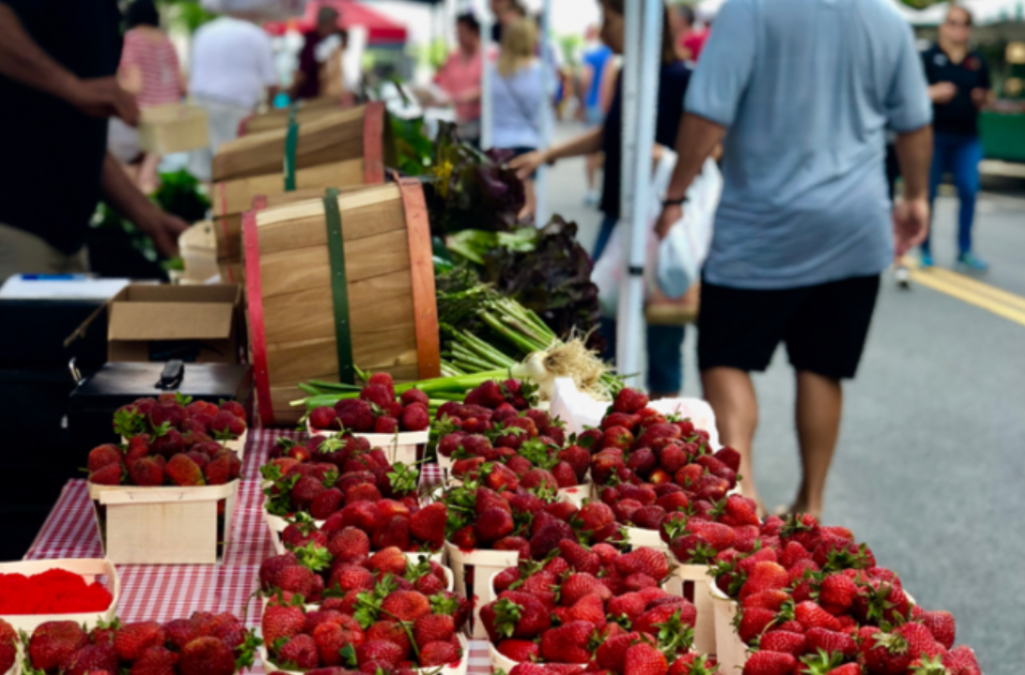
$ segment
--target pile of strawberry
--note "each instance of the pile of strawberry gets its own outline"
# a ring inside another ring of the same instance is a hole
[[[719,589],[738,602],[738,638],[756,650],[745,665],[744,675],[979,675],[973,652],[965,646],[954,648],[955,624],[949,612],[926,612],[912,603],[895,573],[877,565],[872,551],[844,528],[822,526],[810,515],[781,518],[772,515],[761,524],[734,527],[701,519],[679,520],[672,524],[684,532],[672,539],[671,548],[677,557],[690,562],[709,561]]]
[[[142,486],[176,485],[181,486],[221,485],[238,478],[241,470],[241,463],[236,452],[225,447],[221,442],[238,438],[246,429],[244,408],[235,401],[223,401],[220,406],[204,401],[191,401],[190,397],[169,393],[160,395],[159,399],[143,398],[116,410],[114,417],[114,430],[128,441],[123,445],[103,444],[90,451],[87,463],[90,483],[104,485],[128,484]]]
[[[671,570],[665,554],[645,547],[623,554],[605,542],[589,548],[567,538],[558,543],[556,554],[543,562],[521,561],[520,565],[497,574],[494,580],[497,599],[481,607],[480,617],[497,652],[520,664],[541,663],[562,673],[593,671],[626,675],[678,675],[714,671],[715,664],[691,652],[692,630],[697,616],[694,606],[683,597],[673,596],[659,587]],[[581,665],[566,670],[568,663]]]
[[[585,482],[590,462],[590,452],[571,441],[567,446],[561,421],[550,417],[547,412],[535,408],[520,413],[508,404],[502,404],[486,418],[487,430],[473,433],[459,429],[444,433],[458,424],[451,418],[446,418],[439,425],[438,453],[453,460],[452,476],[463,479],[476,473],[485,462],[502,463],[529,488],[545,484],[553,490],[577,486]]]
[[[66,675],[115,675],[130,672],[136,675],[231,675],[252,665],[260,640],[250,633],[239,619],[230,613],[214,614],[207,612],[196,612],[188,619],[177,619],[164,624],[152,621],[121,625],[116,621],[111,625],[101,625],[88,632],[74,622],[58,621],[42,623],[27,639],[25,664],[36,672]],[[5,630],[0,625],[0,643]]]
[[[369,539],[358,528],[346,527],[339,531],[325,544],[313,542],[295,550],[266,559],[261,565],[259,573],[261,593],[284,603],[292,603],[297,596],[305,604],[323,603],[323,610],[351,605],[358,593],[371,589],[386,576],[394,577],[394,581],[405,590],[414,590],[429,596],[442,593],[447,597],[448,578],[446,570],[439,564],[426,558],[414,564],[400,549],[393,546],[371,554]]]
[[[429,398],[422,390],[409,389],[396,398],[393,379],[389,373],[378,373],[370,376],[357,399],[341,399],[333,407],[325,406],[313,409],[309,415],[310,426],[315,430],[339,431],[343,430],[360,433],[392,434],[400,431],[407,432],[423,431],[430,428]]]
[[[457,633],[465,624],[470,612],[470,603],[444,591],[429,595],[414,589],[409,582],[388,572],[388,564],[384,563],[378,569],[377,577],[342,596],[325,599],[319,609],[307,612],[301,604],[272,601],[266,605],[262,619],[262,632],[269,654],[268,671],[274,667],[290,671],[307,671],[319,668],[345,668],[366,673],[383,672],[412,674],[413,669],[440,667],[459,662],[465,655]],[[400,563],[405,570],[405,557],[400,555],[391,558],[397,571]]]
[[[439,424],[440,437],[458,430],[472,434],[480,434],[490,431],[495,424],[492,420],[493,413],[500,408],[510,407],[517,413],[527,411],[534,398],[534,388],[530,385],[517,380],[508,379],[502,382],[490,380],[467,392],[463,402],[449,401],[439,407],[436,414],[436,419]],[[561,429],[552,433],[561,434]],[[559,438],[559,444],[565,439]]]
[[[555,491],[543,488],[528,489],[517,483],[515,475],[504,465],[488,463],[482,466],[476,478],[446,489],[439,502],[448,507],[446,540],[463,551],[479,549],[518,551],[523,558],[542,559],[554,550],[563,539],[585,539],[596,543],[618,538],[619,532],[612,510],[606,505],[594,502],[578,507],[571,502],[558,500]]]
[[[302,545],[301,538],[309,535],[309,519],[359,525],[374,539],[376,549],[395,544],[404,550],[421,550],[422,546],[441,548],[442,538],[426,539],[419,528],[409,528],[410,517],[420,508],[417,497],[418,473],[417,468],[399,463],[391,465],[380,448],[370,449],[365,440],[341,435],[332,438],[314,437],[318,444],[294,445],[288,453],[302,457],[285,456],[274,459],[260,469],[264,479],[265,509],[271,514],[288,518],[309,515],[285,532],[285,546]],[[317,449],[310,453],[311,445]]]

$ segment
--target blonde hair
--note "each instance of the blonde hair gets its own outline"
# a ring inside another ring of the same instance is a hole
[[[503,27],[502,31],[501,50],[497,64],[498,71],[502,77],[509,77],[513,75],[520,69],[527,66],[535,56],[538,39],[538,32],[534,21],[528,18],[521,18]]]

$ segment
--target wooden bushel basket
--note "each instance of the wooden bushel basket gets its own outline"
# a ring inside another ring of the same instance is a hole
[[[354,159],[366,162],[364,172],[380,174],[379,182],[383,181],[383,165],[385,126],[385,113],[383,104],[379,102],[322,115],[298,126],[293,169],[299,170],[345,160]],[[260,133],[247,135],[227,142],[219,147],[213,160],[212,177],[215,182],[282,172],[289,130],[283,127]]]
[[[297,384],[310,379],[352,382],[357,365],[361,370],[390,373],[397,382],[437,377],[441,371],[431,243],[426,208],[420,182],[405,178],[398,183],[362,188],[329,198],[299,202],[244,214],[245,271],[248,301],[249,335],[260,417],[265,426],[295,423],[306,411],[289,403],[306,396]],[[337,218],[338,227],[329,240],[329,224]]]
[[[239,479],[223,485],[188,487],[157,487],[88,485],[90,497],[93,501],[97,524],[106,557],[119,564],[216,564],[230,542],[232,518],[238,493]],[[220,502],[224,502],[223,517],[218,515]]]
[[[146,152],[161,155],[185,151],[208,146],[209,142],[207,111],[200,107],[175,103],[147,108],[141,111],[138,138],[140,149]]]
[[[295,108],[294,119],[301,124],[307,123],[324,115],[353,106],[353,97],[349,95],[330,97],[326,96],[302,102]],[[237,131],[239,137],[287,127],[293,113],[289,108],[282,108],[254,114],[242,120]]]

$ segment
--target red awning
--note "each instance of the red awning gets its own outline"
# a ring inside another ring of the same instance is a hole
[[[292,28],[304,33],[313,30],[316,23],[316,16],[321,6],[331,6],[339,11],[339,26],[347,30],[357,26],[364,27],[367,31],[369,44],[390,44],[406,42],[407,36],[406,28],[381,14],[353,0],[308,0],[304,16],[284,22],[266,22],[263,28],[273,35],[280,35]]]

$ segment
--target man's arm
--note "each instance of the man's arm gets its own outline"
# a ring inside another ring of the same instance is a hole
[[[162,211],[145,196],[130,179],[118,162],[111,154],[107,153],[104,160],[101,178],[101,191],[105,200],[113,209],[132,222],[143,232],[152,238],[158,251],[165,256],[177,255],[177,237],[190,226],[179,218]]]
[[[116,116],[133,126],[138,122],[138,109],[132,96],[123,90],[114,76],[81,80],[44,52],[26,32],[18,16],[10,6],[0,1],[0,74],[25,85],[45,92],[69,102],[87,114],[98,117]]]
[[[917,130],[898,134],[896,142],[896,150],[904,186],[904,192],[901,200],[894,208],[893,215],[895,242],[895,253],[898,258],[922,242],[928,233],[929,219],[928,181],[933,145],[932,127],[928,125]]]

